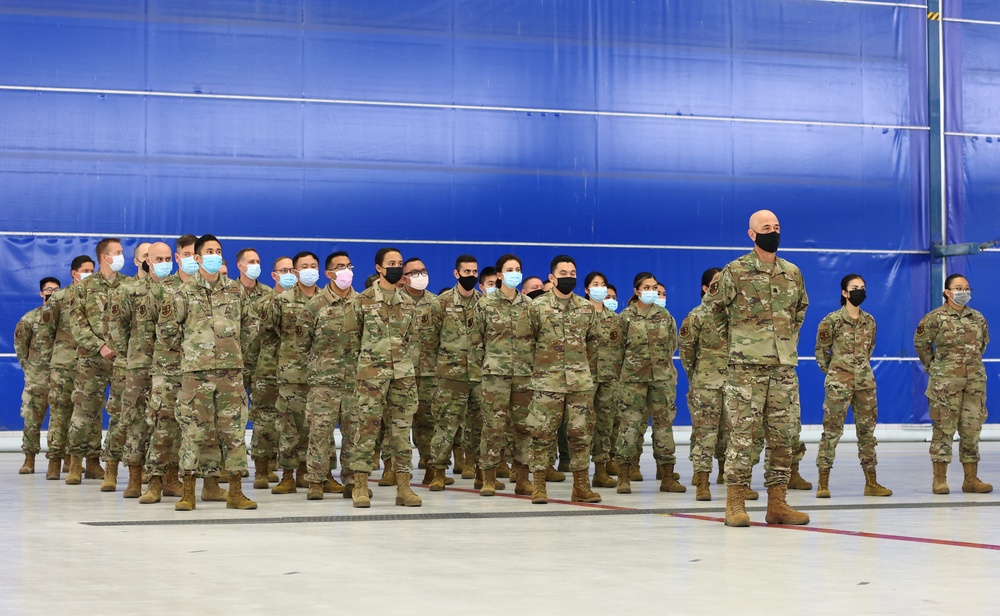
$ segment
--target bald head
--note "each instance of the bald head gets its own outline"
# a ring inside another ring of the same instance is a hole
[[[155,263],[158,257],[161,261],[165,257],[169,259],[172,251],[169,245],[163,242],[155,242],[149,246],[148,251],[149,260]]]
[[[768,210],[761,210],[756,212],[750,217],[748,235],[755,244],[754,250],[763,259],[768,262],[773,262],[780,242],[780,226],[776,215]]]
[[[749,222],[749,229],[758,233],[763,233],[780,230],[778,220],[775,214],[768,210],[759,210],[751,215]],[[765,231],[764,226],[770,226]]]

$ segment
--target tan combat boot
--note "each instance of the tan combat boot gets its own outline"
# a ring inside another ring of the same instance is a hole
[[[608,463],[595,463],[595,472],[592,480],[592,484],[594,487],[605,488],[617,487],[617,481],[610,476],[607,471]]]
[[[283,472],[281,481],[271,490],[272,494],[291,494],[297,492],[296,483],[294,476],[294,470],[290,469],[285,469]]]
[[[391,458],[386,461],[384,470],[382,476],[378,482],[378,485],[383,487],[392,486],[397,484],[393,461]]]
[[[397,492],[395,500],[395,505],[409,507],[418,507],[422,506],[422,499],[413,492],[410,483],[412,479],[411,473],[404,472],[400,472],[395,474],[397,482]]]
[[[500,458],[499,464],[497,468],[497,478],[512,478],[511,468],[508,464],[506,455],[502,451]]]
[[[322,485],[324,493],[342,493],[345,491],[345,487],[333,477],[332,471],[329,471],[325,480]]]
[[[201,493],[201,500],[204,502],[221,502],[226,501],[228,495],[228,491],[219,486],[219,477],[215,476],[205,476],[203,479],[203,487]]]
[[[459,475],[463,474],[465,466],[465,451],[460,447],[454,447],[452,452],[454,460],[452,474]]]
[[[429,491],[443,491],[445,488],[445,469],[439,468],[430,468],[431,479],[429,485]]]
[[[746,487],[738,485],[729,485],[727,489],[727,496],[725,516],[725,525],[732,527],[750,527],[750,519],[745,509],[744,494]]]
[[[179,477],[179,470],[177,464],[169,464],[166,474],[162,481],[162,496],[178,497],[183,496],[183,485]]]
[[[430,465],[430,461],[424,468],[425,471],[423,479],[421,481],[421,485],[429,485],[434,475],[433,470]]]
[[[226,500],[226,509],[253,510],[257,509],[257,503],[244,495],[241,484],[243,476],[239,473],[231,473],[229,476],[229,488]]]
[[[254,458],[255,474],[253,485],[253,489],[266,489],[270,487],[268,478],[269,472],[269,462],[267,458]]]
[[[716,484],[721,485],[725,485],[725,475],[724,460],[719,459],[718,462],[718,472],[716,480]]]
[[[864,492],[864,496],[891,496],[893,491],[880,485],[877,481],[875,467],[871,465],[871,467],[863,469],[866,481]]]
[[[660,492],[681,493],[686,493],[686,486],[677,481],[675,476],[673,464],[663,464],[659,465],[661,476],[661,483],[659,489]]]
[[[462,474],[461,475],[462,479],[471,479],[475,480],[477,477],[476,473],[477,473],[478,466],[473,455],[470,452],[466,451]]]
[[[324,498],[323,493],[324,495],[323,484],[321,483],[310,483],[308,488],[307,495],[307,500],[323,500]]]
[[[705,471],[695,473],[696,501],[711,501],[712,499],[710,488],[709,472]]]
[[[370,492],[368,488],[368,474],[361,472],[355,472],[354,477],[355,481],[352,492],[353,507],[358,508],[370,508]]]
[[[813,486],[811,483],[806,481],[799,473],[799,463],[792,463],[790,469],[789,481],[787,487],[788,489],[801,490],[811,490]]]
[[[194,474],[185,474],[183,480],[182,499],[175,504],[175,511],[191,511],[196,509],[195,496],[195,486],[197,479]]]
[[[110,461],[106,463],[104,478],[100,487],[100,492],[112,492],[116,491],[117,483],[117,478],[119,463],[118,461]]]
[[[48,466],[46,474],[46,480],[56,480],[60,479],[60,474],[62,462],[60,458],[51,458],[48,462]]]
[[[494,467],[493,469],[487,469],[483,471],[483,484],[480,490],[480,496],[487,497],[495,496],[496,490],[496,479],[497,471]]]
[[[778,484],[768,487],[768,495],[767,512],[764,520],[769,524],[796,525],[804,525],[809,523],[810,519],[808,514],[797,511],[787,504],[786,500],[787,486]]]
[[[63,459],[63,465],[62,472],[64,473],[68,473],[69,471],[69,464],[70,460],[69,456],[65,456]]]
[[[142,466],[130,466],[128,467],[129,473],[129,478],[128,483],[123,493],[123,498],[139,498],[142,493]]]
[[[268,479],[269,483],[278,483],[280,480],[280,478],[276,472],[277,468],[277,460],[273,457],[268,460]]]
[[[641,482],[645,480],[641,472],[640,465],[640,460],[638,456],[637,456],[629,467],[631,475],[629,476],[630,481],[634,481]]]
[[[978,462],[963,463],[964,477],[964,481],[962,487],[962,491],[968,493],[987,493],[992,492],[993,486],[982,481],[977,477],[978,466]]]
[[[532,504],[547,504],[548,502],[546,487],[546,471],[537,471],[533,473],[533,488],[531,500]]]
[[[619,473],[619,467],[612,457],[609,461],[606,466],[606,470],[609,476],[617,477]]]
[[[81,456],[74,456],[76,455],[70,457],[70,464],[65,482],[68,485],[79,485],[82,483],[83,467],[83,461]]]
[[[571,496],[571,502],[598,503],[602,501],[601,496],[597,493],[591,490],[589,474],[587,470],[573,472],[573,486]]]
[[[296,476],[296,487],[304,488],[308,487],[309,483],[306,479],[307,467],[306,463],[304,461],[300,461],[297,467]]]
[[[744,486],[744,490],[743,494],[744,500],[759,500],[759,493],[751,488],[749,484],[752,480],[752,468],[751,470],[751,476],[748,480],[748,485]]]
[[[105,470],[101,467],[99,458],[96,457],[92,458],[87,458],[84,473],[84,478],[89,479],[103,479],[105,476]]]
[[[34,474],[35,470],[35,461],[36,453],[25,453],[24,463],[22,465],[19,469],[18,474]]]
[[[631,486],[630,486],[632,474],[632,466],[629,464],[619,464],[619,471],[617,479],[617,488],[616,492],[619,494],[631,494]]]
[[[137,501],[141,504],[151,504],[160,503],[162,496],[162,477],[155,475],[149,478],[146,492],[141,495]]]
[[[533,494],[533,486],[529,479],[529,470],[527,465],[513,461],[513,468],[515,483],[515,495],[530,496]]]
[[[829,477],[831,468],[820,468],[818,471],[818,483],[816,495],[817,498],[830,498],[831,494],[829,488]]]
[[[933,475],[932,492],[935,494],[949,494],[950,492],[947,481],[948,462],[932,461],[933,467]]]
[[[547,482],[563,482],[566,480],[566,476],[564,472],[558,471],[553,465],[549,465],[544,472],[545,472],[545,477]]]

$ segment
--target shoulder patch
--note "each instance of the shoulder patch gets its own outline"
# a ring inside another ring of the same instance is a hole
[[[616,329],[612,329],[609,335],[609,337],[610,341],[615,342],[619,339],[619,333]]]
[[[146,311],[147,311],[145,303],[144,302],[139,304],[138,313],[140,317],[145,317],[146,315]]]
[[[825,330],[819,332],[819,340],[824,343],[829,341],[830,337],[830,335],[829,331]]]
[[[431,315],[424,313],[421,317],[421,324],[426,326],[429,322],[429,316]]]
[[[688,337],[690,334],[690,330],[688,326],[686,325],[682,325],[680,329],[680,335],[683,339],[684,338]]]
[[[918,336],[922,336],[923,335],[925,331],[925,327],[921,324],[922,325],[918,325],[916,332],[917,337]]]
[[[163,305],[163,306],[161,310],[161,316],[165,317],[169,317],[171,314],[171,307],[169,302],[168,302]]]
[[[717,281],[710,283],[708,293],[713,295],[717,293],[719,288],[718,281]]]

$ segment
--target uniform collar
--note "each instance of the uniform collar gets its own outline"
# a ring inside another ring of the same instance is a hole
[[[349,287],[347,295],[343,298],[336,294],[333,287],[334,282],[331,282],[325,287],[324,291],[328,296],[330,303],[346,302],[352,300],[357,294],[352,287]]]

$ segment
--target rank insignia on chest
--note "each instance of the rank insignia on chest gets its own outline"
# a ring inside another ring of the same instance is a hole
[[[169,304],[165,304],[162,308],[161,312],[161,316],[165,317],[169,317],[171,313],[171,308]]]
[[[819,338],[821,342],[828,342],[830,338],[830,335],[828,331],[823,331],[819,332]]]
[[[296,337],[300,337],[303,335],[303,331],[302,326],[296,324],[295,329],[295,333]]]
[[[612,330],[609,335],[609,337],[610,341],[614,342],[618,341],[619,335],[618,331],[614,330]]]
[[[467,327],[472,329],[474,321],[473,318],[469,317],[467,321]]]
[[[421,317],[421,324],[426,326],[429,322],[429,315],[424,313]]]
[[[113,316],[118,316],[120,313],[120,306],[117,304],[113,304],[111,308],[111,312]]]

